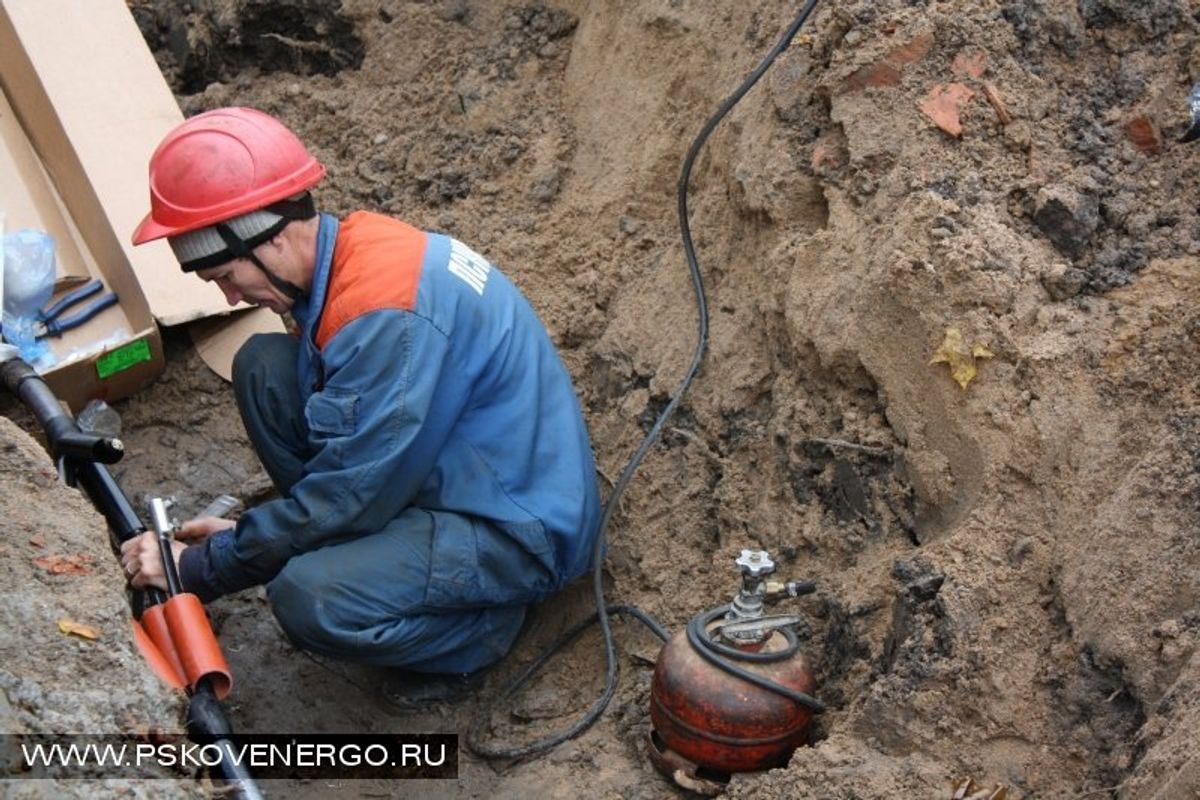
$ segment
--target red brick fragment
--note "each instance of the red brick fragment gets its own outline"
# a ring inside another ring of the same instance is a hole
[[[1141,114],[1128,121],[1124,128],[1126,135],[1138,149],[1150,155],[1159,155],[1162,151],[1162,138],[1158,127],[1148,115]]]
[[[908,43],[897,48],[889,53],[885,60],[897,65],[904,65],[920,60],[929,52],[934,42],[933,32],[928,31],[919,35]]]
[[[860,91],[868,87],[894,86],[899,84],[902,67],[921,59],[929,52],[934,42],[933,32],[924,32],[907,43],[890,51],[883,59],[859,69],[846,78],[838,93],[842,94]]]
[[[856,92],[868,87],[894,86],[899,84],[901,75],[898,68],[885,62],[878,62],[867,67],[861,68],[847,78],[843,85],[841,93],[849,93]]]
[[[974,91],[959,82],[948,84],[938,84],[933,87],[923,102],[917,107],[941,129],[952,136],[961,137],[962,129],[959,113],[961,107],[974,98]]]
[[[95,560],[88,554],[52,554],[33,559],[33,563],[53,575],[86,575],[92,572]]]
[[[981,79],[986,70],[986,53],[979,51],[971,54],[964,51],[957,54],[952,63],[952,71],[960,77],[976,79]]]

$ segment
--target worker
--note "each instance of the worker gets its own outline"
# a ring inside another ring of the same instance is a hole
[[[460,697],[474,685],[477,674],[508,652],[530,606],[590,568],[599,519],[598,492],[588,434],[570,378],[540,320],[516,286],[490,261],[450,236],[425,232],[386,216],[360,210],[341,219],[316,211],[310,191],[326,171],[292,132],[272,116],[248,108],[223,108],[187,119],[166,136],[149,161],[151,210],[133,235],[134,245],[166,237],[183,270],[219,287],[231,306],[244,302],[293,317],[300,335],[260,334],[250,337],[233,359],[233,390],[248,437],[280,495],[230,522],[208,518],[183,525],[174,548],[183,588],[206,601],[262,583],[281,627],[298,647],[335,659],[399,668],[385,682],[390,701],[406,709]],[[133,587],[166,586],[157,543],[149,531],[123,545],[122,560]]]

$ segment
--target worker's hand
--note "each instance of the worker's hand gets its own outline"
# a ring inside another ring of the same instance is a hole
[[[193,544],[202,542],[214,533],[234,527],[234,523],[226,519],[215,517],[199,517],[188,521],[178,528],[175,535],[177,539]]]
[[[165,591],[168,589],[160,552],[160,547],[155,532],[148,531],[123,543],[121,547],[121,562],[128,581],[135,588],[156,587]],[[178,568],[180,554],[187,545],[175,541],[171,543],[176,568]]]

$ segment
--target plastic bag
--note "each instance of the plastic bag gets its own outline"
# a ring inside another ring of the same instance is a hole
[[[18,347],[22,358],[31,364],[49,356],[48,344],[37,338],[36,325],[40,311],[48,302],[52,294],[55,276],[55,243],[53,237],[43,232],[30,229],[23,229],[2,237],[4,279],[3,284],[3,307],[2,324],[5,341]]]
[[[2,316],[4,292],[4,281],[5,263],[3,242],[5,233],[6,217],[6,213],[0,209],[0,323],[2,323]],[[3,342],[3,334],[2,324],[0,324],[0,342]]]
[[[102,400],[91,399],[77,417],[76,421],[81,430],[109,437],[119,437],[121,432],[121,418],[114,409]]]

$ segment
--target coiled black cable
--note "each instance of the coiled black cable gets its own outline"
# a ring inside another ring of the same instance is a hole
[[[573,627],[531,664],[497,700],[510,697],[534,675],[549,658],[595,621],[599,622],[604,640],[606,663],[606,685],[600,697],[580,719],[562,731],[518,747],[495,746],[484,741],[482,735],[496,701],[488,705],[467,730],[466,743],[471,752],[480,757],[491,759],[518,759],[544,752],[588,729],[601,715],[615,692],[617,672],[616,655],[602,583],[603,550],[609,523],[628,482],[678,406],[702,363],[709,335],[709,317],[705,291],[688,221],[687,190],[693,164],[699,152],[716,126],[756,83],[790,43],[814,9],[819,0],[808,0],[778,42],[740,86],[723,102],[705,124],[687,152],[677,186],[677,206],[683,245],[696,299],[698,314],[698,340],[691,363],[682,381],[619,477],[603,509],[593,552],[592,588],[597,610],[592,616]],[[662,639],[668,638],[665,630],[642,611],[627,606],[618,606],[615,611],[633,616],[646,624]]]
[[[724,671],[754,685],[788,698],[806,707],[815,713],[826,712],[826,706],[818,700],[807,694],[795,690],[738,666],[727,659],[758,663],[772,663],[785,660],[793,656],[800,647],[795,632],[786,627],[777,629],[785,636],[788,643],[787,647],[779,651],[755,652],[729,647],[711,638],[707,632],[707,626],[728,612],[731,606],[723,605],[698,615],[689,622],[686,631],[689,642],[695,651],[705,660]]]

